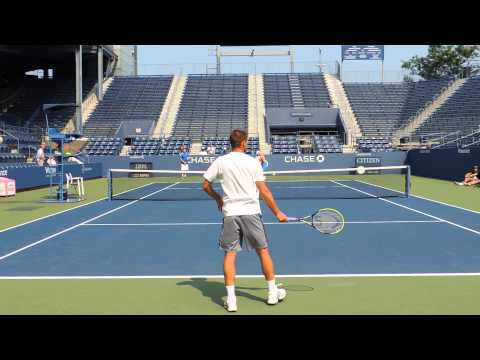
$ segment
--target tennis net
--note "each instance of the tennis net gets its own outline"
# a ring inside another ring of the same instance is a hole
[[[365,173],[361,174],[357,168],[305,170],[277,171],[265,171],[268,186],[276,199],[346,199],[400,197],[408,197],[410,190],[410,166],[365,167]],[[204,171],[185,171],[186,177],[182,177],[182,172],[173,170],[148,170],[110,169],[108,177],[108,195],[111,200],[145,200],[176,201],[205,200],[210,198],[201,188]],[[216,182],[213,188],[222,195],[221,184]]]

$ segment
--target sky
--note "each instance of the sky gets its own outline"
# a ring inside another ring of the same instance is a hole
[[[148,75],[178,73],[180,68],[184,73],[206,73],[206,64],[210,64],[209,68],[212,73],[216,62],[215,56],[209,56],[209,49],[212,45],[139,45],[138,50],[139,75]],[[341,61],[341,45],[294,45],[296,67],[294,71],[303,72],[309,72],[318,71],[318,61],[325,65],[326,72],[333,71],[335,61]],[[237,72],[241,73],[250,72],[254,69],[258,72],[288,72],[288,57],[230,57],[222,59],[224,72]],[[408,60],[415,55],[423,56],[427,54],[428,45],[385,45],[385,60],[383,66],[385,81],[396,78],[400,74],[402,61]],[[377,78],[381,72],[381,61],[366,61],[345,61],[342,66],[344,74],[352,78],[359,77],[358,81]],[[287,47],[258,47],[257,50],[283,50]],[[237,47],[234,49],[251,49],[251,47]]]

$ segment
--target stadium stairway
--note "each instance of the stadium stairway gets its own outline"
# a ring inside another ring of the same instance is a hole
[[[171,86],[158,121],[153,134],[154,137],[159,137],[163,136],[168,137],[171,135],[181,103],[185,89],[187,80],[187,75],[175,75],[172,81]]]
[[[297,74],[288,74],[288,80],[289,82],[292,99],[293,106],[294,108],[303,110],[305,107],[302,94],[300,87],[300,82]]]
[[[271,154],[271,145],[267,143],[266,137],[265,120],[266,113],[265,102],[263,76],[261,74],[255,75],[256,93],[256,99],[257,127],[257,132],[259,140],[259,146],[260,150],[267,154]]]
[[[270,153],[271,147],[266,141],[265,128],[265,106],[263,82],[263,75],[255,75],[249,74],[248,87],[249,87],[248,98],[248,137],[259,137],[259,146],[260,150],[268,154]]]
[[[258,124],[257,101],[256,75],[250,74],[248,80],[248,136],[250,137],[254,136],[258,136]]]
[[[443,106],[444,103],[462,87],[466,80],[467,79],[456,79],[449,84],[440,94],[438,97],[431,102],[424,108],[419,111],[416,116],[412,117],[409,121],[406,126],[395,131],[392,136],[392,143],[396,145],[400,144],[400,138],[410,136],[414,132],[439,109]]]
[[[354,113],[352,109],[344,88],[342,82],[334,76],[329,74],[323,74],[323,75],[332,103],[338,107],[340,111],[342,117],[348,129],[347,130],[350,135],[347,139],[347,143],[344,147],[344,152],[349,151],[348,146],[352,147],[356,142],[356,138],[362,137],[362,132]]]
[[[88,120],[90,116],[95,110],[99,102],[96,91],[96,86],[83,102],[82,105],[82,113],[83,127]],[[75,119],[73,116],[67,123],[61,132],[67,133],[71,133],[75,131]],[[113,77],[109,77],[104,81],[102,89],[104,95],[106,91],[107,91],[113,81]]]

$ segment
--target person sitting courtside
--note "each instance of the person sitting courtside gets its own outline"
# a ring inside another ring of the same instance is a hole
[[[462,186],[470,186],[480,184],[479,173],[479,168],[476,164],[472,169],[467,172],[464,177],[464,181],[460,182],[455,182],[457,185]]]

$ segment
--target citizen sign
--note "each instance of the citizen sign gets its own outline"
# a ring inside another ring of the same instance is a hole
[[[207,164],[212,163],[215,161],[216,157],[210,156],[200,156],[196,157],[191,157],[189,163],[194,164],[206,163]]]
[[[316,163],[321,163],[325,161],[325,159],[324,155],[288,155],[284,157],[284,162],[287,163],[313,163],[318,162]]]

